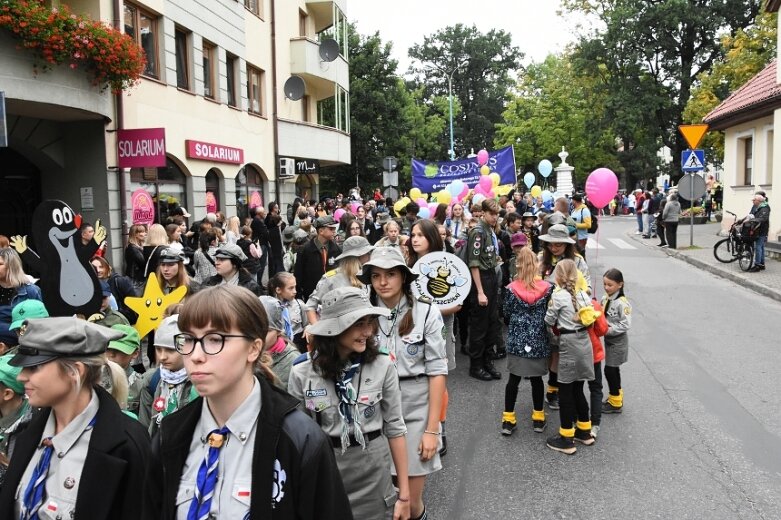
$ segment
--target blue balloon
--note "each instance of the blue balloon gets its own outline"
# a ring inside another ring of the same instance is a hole
[[[543,177],[547,178],[551,173],[553,169],[553,164],[548,160],[546,159],[541,161],[538,165],[538,170]]]
[[[429,208],[425,207],[421,207],[418,213],[418,217],[421,219],[428,219],[430,216],[430,212]]]
[[[553,195],[549,190],[546,190],[542,191],[541,196],[544,202],[552,201],[553,199]]]
[[[459,178],[448,185],[448,190],[450,194],[454,197],[460,195],[464,188],[464,183]]]
[[[529,189],[534,185],[536,178],[536,177],[533,172],[528,172],[524,175],[523,179],[524,183]]]

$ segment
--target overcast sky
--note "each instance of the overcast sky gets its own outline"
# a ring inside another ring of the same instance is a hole
[[[412,45],[422,43],[424,36],[431,35],[443,28],[460,23],[468,26],[475,24],[480,32],[486,33],[492,29],[501,29],[511,34],[513,42],[525,55],[524,63],[540,62],[550,53],[560,52],[574,37],[574,23],[571,15],[561,18],[555,13],[560,7],[560,0],[395,0],[390,2],[375,0],[347,0],[346,13],[349,20],[356,23],[360,34],[372,34],[378,30],[384,42],[393,42],[393,57],[399,61],[398,74],[405,74],[410,64],[407,52]]]

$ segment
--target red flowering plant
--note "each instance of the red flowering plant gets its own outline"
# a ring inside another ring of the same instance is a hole
[[[6,29],[19,42],[19,47],[31,50],[36,58],[35,66],[47,70],[54,66],[67,63],[73,69],[80,66],[91,73],[95,85],[104,88],[109,87],[115,94],[133,86],[138,82],[146,64],[144,51],[133,38],[101,22],[71,13],[67,7],[49,8],[35,0],[0,0],[0,28]]]

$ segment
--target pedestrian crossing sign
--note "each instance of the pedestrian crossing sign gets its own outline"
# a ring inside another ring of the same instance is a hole
[[[682,152],[681,164],[683,172],[692,172],[705,170],[705,157],[704,150],[697,149],[693,150],[687,149]]]

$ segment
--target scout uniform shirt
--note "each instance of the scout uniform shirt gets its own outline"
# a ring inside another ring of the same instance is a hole
[[[401,396],[396,369],[388,356],[380,354],[374,361],[361,365],[353,379],[357,402],[360,415],[357,419],[364,435],[381,430],[386,437],[393,438],[405,435],[407,431],[402,415]],[[338,409],[340,400],[336,393],[334,381],[325,379],[314,370],[310,355],[294,365],[291,371],[288,386],[288,392],[303,403],[307,411],[318,423],[327,436],[338,439],[341,435],[343,422]],[[350,434],[354,434],[354,425],[351,425]]]
[[[628,339],[627,332],[631,326],[631,305],[625,296],[618,297],[618,291],[611,297],[605,295],[602,300],[602,305],[605,310],[606,318],[609,325],[608,331],[605,336],[605,346],[609,348],[611,365],[606,366],[616,366],[611,363],[617,361],[621,363],[626,362],[628,353]]]
[[[497,266],[498,258],[498,241],[495,232],[488,225],[485,221],[481,219],[478,225],[469,231],[467,247],[468,268],[476,267],[481,271],[493,270]]]
[[[305,309],[315,311],[319,315],[322,298],[331,291],[338,288],[352,286],[346,275],[342,272],[340,268],[336,268],[328,271],[323,275],[312,293],[309,297],[305,305]],[[361,286],[367,294],[368,294],[366,287]]]
[[[241,519],[249,513],[252,488],[252,465],[258,416],[261,405],[260,384],[254,379],[253,388],[249,395],[228,420],[225,425],[230,431],[219,453],[218,466],[219,473],[211,504],[211,513],[214,518]],[[208,408],[207,400],[203,399],[201,415],[193,435],[188,456],[184,465],[176,500],[176,519],[187,520],[196,485],[198,471],[209,449],[207,438],[210,432],[219,428]]]
[[[97,394],[93,391],[88,406],[59,433],[55,435],[56,420],[53,411],[49,415],[41,440],[51,437],[53,451],[46,479],[45,491],[42,504],[38,512],[39,520],[58,520],[75,518],[76,504],[82,471],[86,459],[93,428],[91,423],[96,416],[99,406]],[[39,448],[35,452],[29,462],[16,491],[16,518],[20,517],[23,505],[24,495],[36,467],[43,453],[43,449]],[[81,507],[90,507],[87,503]]]

